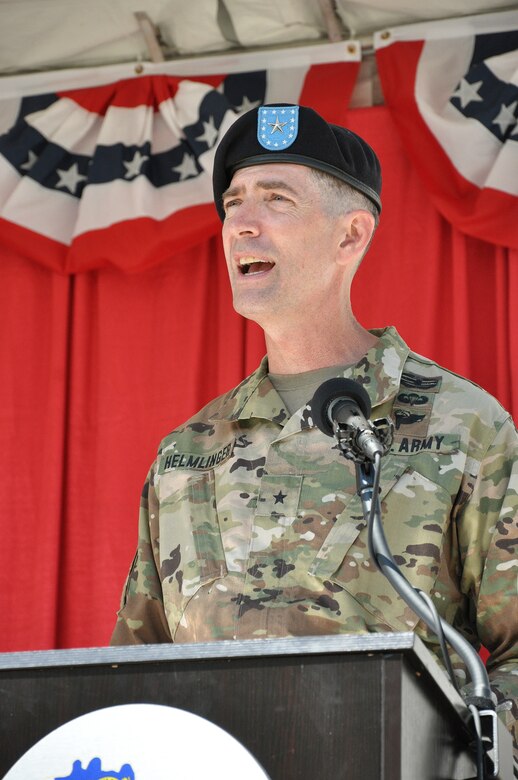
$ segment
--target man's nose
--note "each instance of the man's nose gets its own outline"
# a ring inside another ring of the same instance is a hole
[[[257,235],[261,232],[260,221],[260,215],[259,210],[256,205],[250,202],[242,202],[232,216],[230,222],[235,235]]]

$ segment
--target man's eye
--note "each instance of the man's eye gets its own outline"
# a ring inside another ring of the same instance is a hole
[[[232,207],[238,204],[238,201],[236,200],[228,200],[230,201],[226,201],[223,205],[224,211],[226,212]]]

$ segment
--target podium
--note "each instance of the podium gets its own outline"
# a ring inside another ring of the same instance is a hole
[[[41,738],[63,724],[86,713],[119,704],[150,703],[172,706],[201,716],[224,729],[247,748],[272,780],[442,780],[464,780],[477,774],[468,749],[467,708],[418,637],[410,632],[217,642],[185,645],[154,645],[10,653],[0,654],[0,721],[1,727],[0,776],[4,776],[16,761]],[[510,736],[499,722],[500,780],[512,779]]]

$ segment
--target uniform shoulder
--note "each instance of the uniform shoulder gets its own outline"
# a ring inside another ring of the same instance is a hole
[[[402,385],[410,385],[414,382],[427,381],[430,386],[434,386],[440,393],[441,397],[453,408],[461,412],[475,413],[486,420],[492,420],[496,425],[501,424],[510,417],[509,413],[495,397],[475,382],[440,365],[434,361],[417,353],[410,352],[404,367],[402,377]]]
[[[262,377],[261,366],[236,386],[213,399],[183,423],[171,431],[161,442],[158,450],[159,454],[169,447],[173,441],[178,441],[179,437],[186,440],[193,436],[212,437],[218,438],[218,428],[227,426],[234,413],[239,410]]]

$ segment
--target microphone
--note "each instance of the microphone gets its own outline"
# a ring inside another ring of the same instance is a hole
[[[370,397],[361,384],[351,379],[338,377],[326,381],[318,387],[310,403],[314,423],[325,435],[337,437],[345,456],[357,461],[374,460],[376,454],[384,455],[387,450],[386,434],[379,436],[375,426],[379,421],[372,423],[368,420],[371,410]],[[342,443],[345,438],[345,447]]]

